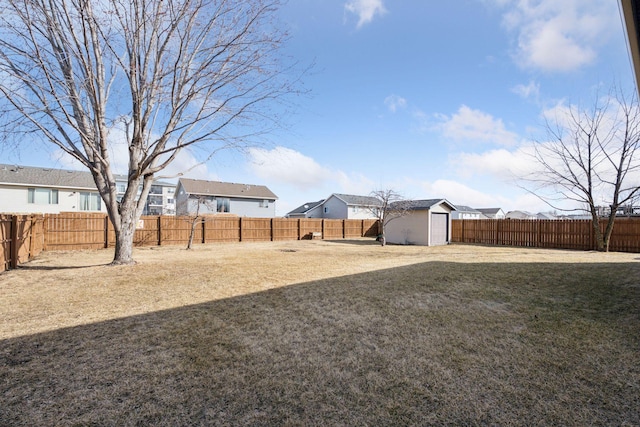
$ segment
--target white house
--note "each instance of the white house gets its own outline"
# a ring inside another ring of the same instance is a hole
[[[388,222],[385,231],[385,235],[387,243],[398,244],[405,244],[432,246],[449,244],[451,240],[451,225],[452,213],[457,208],[445,199],[431,199],[427,200],[414,200],[409,202],[408,214],[394,219]]]
[[[500,208],[477,208],[477,210],[483,214],[485,218],[494,219],[505,219],[505,215],[504,211]]]
[[[322,205],[322,218],[333,219],[377,219],[376,208],[381,205],[377,198],[370,196],[363,196],[343,194],[334,193],[325,200]]]
[[[98,192],[92,176],[89,171],[80,171],[49,168],[11,165],[0,164],[0,212],[23,213],[95,212],[106,212],[106,208]],[[174,198],[175,184],[157,181],[152,185],[143,214],[150,215],[171,214],[175,213],[175,203]],[[126,189],[127,181],[126,175],[114,175],[119,201]]]
[[[509,211],[505,216],[506,219],[524,219],[531,220],[538,219],[537,215],[526,211],[516,210],[512,211]]]
[[[92,177],[89,172],[0,164],[0,212],[7,213],[52,213],[80,211],[89,212],[107,212]]]
[[[456,205],[456,210],[452,212],[452,219],[480,219],[484,216],[479,210],[466,206],[460,205]]]
[[[232,214],[240,216],[259,218],[275,218],[275,204],[278,197],[264,185],[256,185],[200,180],[181,178],[178,183],[176,191],[176,215],[187,215],[194,214],[199,208],[199,214]]]

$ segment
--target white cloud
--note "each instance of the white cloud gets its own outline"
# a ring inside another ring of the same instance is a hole
[[[516,0],[493,0],[494,5],[506,9],[503,18],[503,24],[508,31],[515,33],[517,38],[514,58],[520,66],[554,72],[569,72],[594,62],[597,56],[597,49],[618,25],[618,12],[615,2],[596,0],[540,0],[536,1]]]
[[[498,145],[509,146],[515,144],[518,139],[516,134],[505,129],[504,124],[501,119],[497,119],[487,113],[469,108],[465,105],[462,105],[457,112],[450,117],[443,115],[438,116],[441,121],[439,128],[445,137],[460,141],[491,143]]]
[[[376,15],[382,16],[388,11],[384,8],[383,0],[350,0],[344,5],[345,10],[358,16],[357,28],[360,28],[364,25],[371,22]]]
[[[525,99],[533,98],[536,99],[538,98],[540,90],[540,84],[533,81],[530,81],[528,85],[519,84],[512,88],[512,92],[516,94]]]
[[[504,149],[499,149],[478,153],[460,153],[450,159],[450,161],[459,174],[466,177],[477,176],[491,176],[504,181],[512,181],[518,177],[523,177],[533,172],[538,167],[532,156],[533,148],[529,145],[522,145],[518,149],[511,151]]]
[[[437,198],[441,197],[446,199],[452,203],[475,207],[492,206],[498,204],[498,198],[493,195],[487,194],[471,188],[464,184],[454,181],[441,179],[437,180],[432,183],[423,183],[423,187],[427,194],[430,194]]]
[[[394,113],[399,109],[402,109],[406,107],[407,103],[406,99],[397,95],[393,94],[385,98],[384,103],[391,112]]]
[[[253,148],[249,149],[249,166],[252,172],[259,177],[266,180],[290,184],[302,190],[306,190],[320,186],[331,174],[330,170],[320,165],[313,159],[297,151],[284,147],[278,146],[271,150],[259,148]]]

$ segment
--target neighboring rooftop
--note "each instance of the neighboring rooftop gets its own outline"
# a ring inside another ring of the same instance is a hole
[[[236,197],[275,200],[279,198],[264,185],[259,185],[235,183],[191,179],[185,178],[180,178],[179,182],[187,193],[196,195],[207,196]]]
[[[370,196],[349,195],[347,194],[334,193],[332,195],[344,201],[347,205],[370,206],[380,206],[380,201],[376,197]]]
[[[308,202],[289,212],[287,215],[296,214],[304,214],[317,207],[323,203],[324,199],[314,202]]]
[[[92,176],[89,171],[79,171],[37,167],[0,164],[0,183],[8,184],[50,187],[71,188],[97,189]]]

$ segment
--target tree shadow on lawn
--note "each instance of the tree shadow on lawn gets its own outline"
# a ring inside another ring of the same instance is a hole
[[[0,425],[431,425],[454,424],[479,425],[640,425],[640,293],[637,264],[468,264],[429,262],[415,265],[300,284],[234,298],[0,341]]]

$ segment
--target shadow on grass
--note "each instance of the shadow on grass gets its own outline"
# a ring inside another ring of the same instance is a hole
[[[81,269],[97,267],[102,266],[110,266],[112,263],[106,263],[92,264],[72,266],[53,266],[41,265],[30,263],[25,263],[27,264],[22,264],[18,266],[19,269],[28,270],[51,271],[61,270],[62,271],[66,270]]]
[[[351,245],[370,246],[380,246],[380,243],[374,238],[360,238],[358,239],[324,239],[324,241],[335,243]]]
[[[430,262],[397,268],[312,282],[229,299],[0,341],[0,425],[553,425],[640,425],[640,291],[636,264],[468,264]]]

